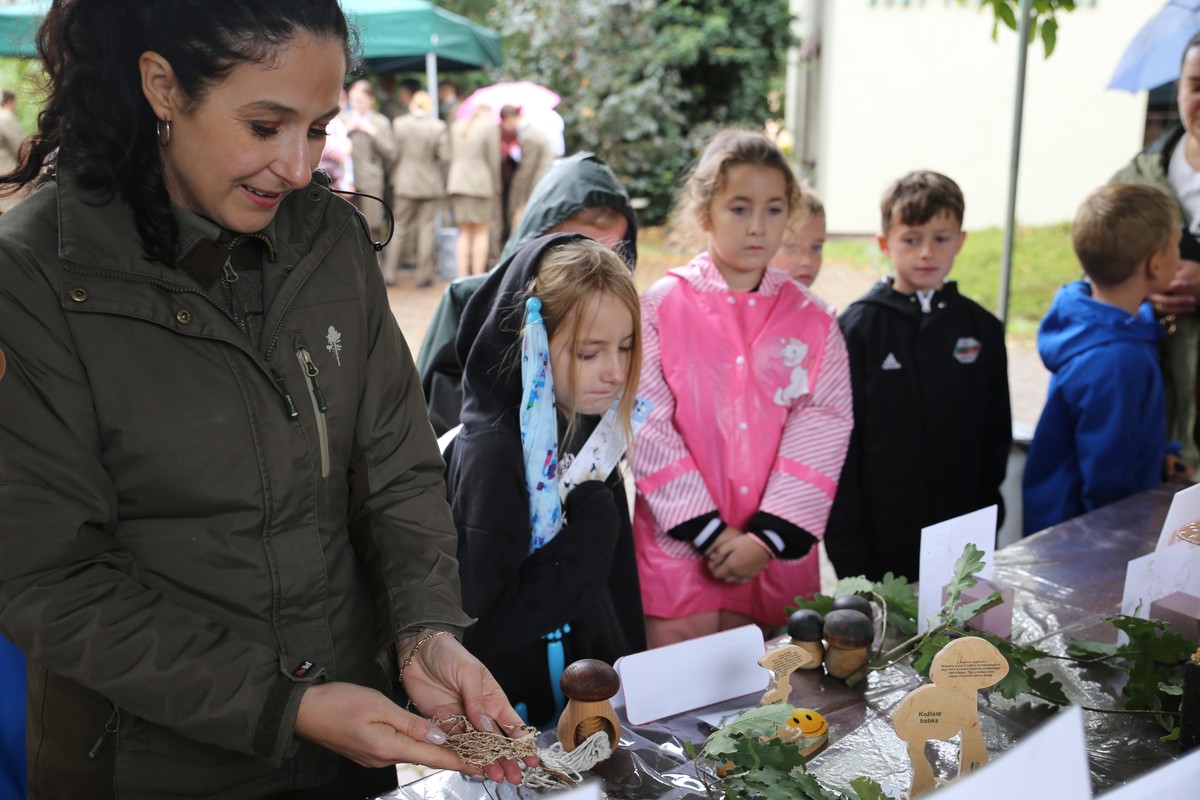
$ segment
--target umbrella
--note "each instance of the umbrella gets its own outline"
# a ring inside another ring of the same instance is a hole
[[[1200,0],[1170,0],[1137,33],[1124,52],[1108,84],[1108,88],[1119,89],[1135,92],[1154,88],[1179,78],[1183,50],[1191,36],[1200,29]]]
[[[462,103],[457,114],[459,119],[469,118],[480,105],[489,105],[493,110],[495,119],[499,121],[499,111],[503,106],[508,105],[519,107],[528,112],[538,109],[553,109],[562,101],[559,95],[541,85],[528,81],[498,83],[481,88],[470,94]]]

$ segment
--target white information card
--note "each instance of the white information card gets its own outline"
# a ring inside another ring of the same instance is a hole
[[[965,777],[956,779],[933,794],[938,800],[1012,800],[1016,798],[1052,798],[1056,800],[1091,800],[1092,793],[1082,712],[1079,707],[1073,706],[1058,712],[1055,716],[986,765]],[[1184,797],[1184,795],[1161,795],[1165,797]]]
[[[993,573],[993,561],[998,510],[994,505],[971,513],[924,528],[921,534],[918,603],[918,631],[923,632],[929,629],[929,620],[942,605],[942,590],[953,577],[955,564],[967,544],[973,544],[984,553],[984,567],[977,576],[991,580]]]
[[[764,691],[770,676],[756,661],[766,652],[761,630],[755,624],[737,628],[622,657],[614,665],[620,677],[627,719],[637,725],[700,708],[747,694]]]

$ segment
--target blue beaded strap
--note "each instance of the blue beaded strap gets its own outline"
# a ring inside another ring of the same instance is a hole
[[[551,632],[543,637],[547,643],[547,662],[551,688],[555,701],[555,711],[553,721],[557,721],[565,708],[566,700],[560,685],[561,676],[565,668],[565,656],[562,641],[565,635],[571,631],[569,624]]]

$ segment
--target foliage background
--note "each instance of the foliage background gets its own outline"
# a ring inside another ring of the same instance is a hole
[[[649,201],[641,216],[648,223],[660,222],[668,213],[679,178],[713,129],[734,123],[759,128],[771,114],[770,98],[782,85],[782,63],[792,41],[786,0],[595,0],[585,3],[550,3],[537,0],[497,0],[487,19],[502,32],[505,58],[497,79],[533,79],[565,97],[558,109],[565,120],[569,150],[596,150],[626,181],[631,194]]]

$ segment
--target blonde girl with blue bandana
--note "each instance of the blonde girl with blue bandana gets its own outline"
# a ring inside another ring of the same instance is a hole
[[[447,452],[449,493],[458,535],[465,610],[480,620],[465,635],[463,643],[489,667],[516,708],[533,724],[548,724],[563,710],[558,681],[563,666],[584,657],[609,661],[644,648],[643,622],[628,503],[617,463],[631,437],[641,356],[638,297],[626,262],[599,243],[577,234],[556,234],[532,241],[499,267],[466,306],[456,346],[463,366],[463,425]]]

